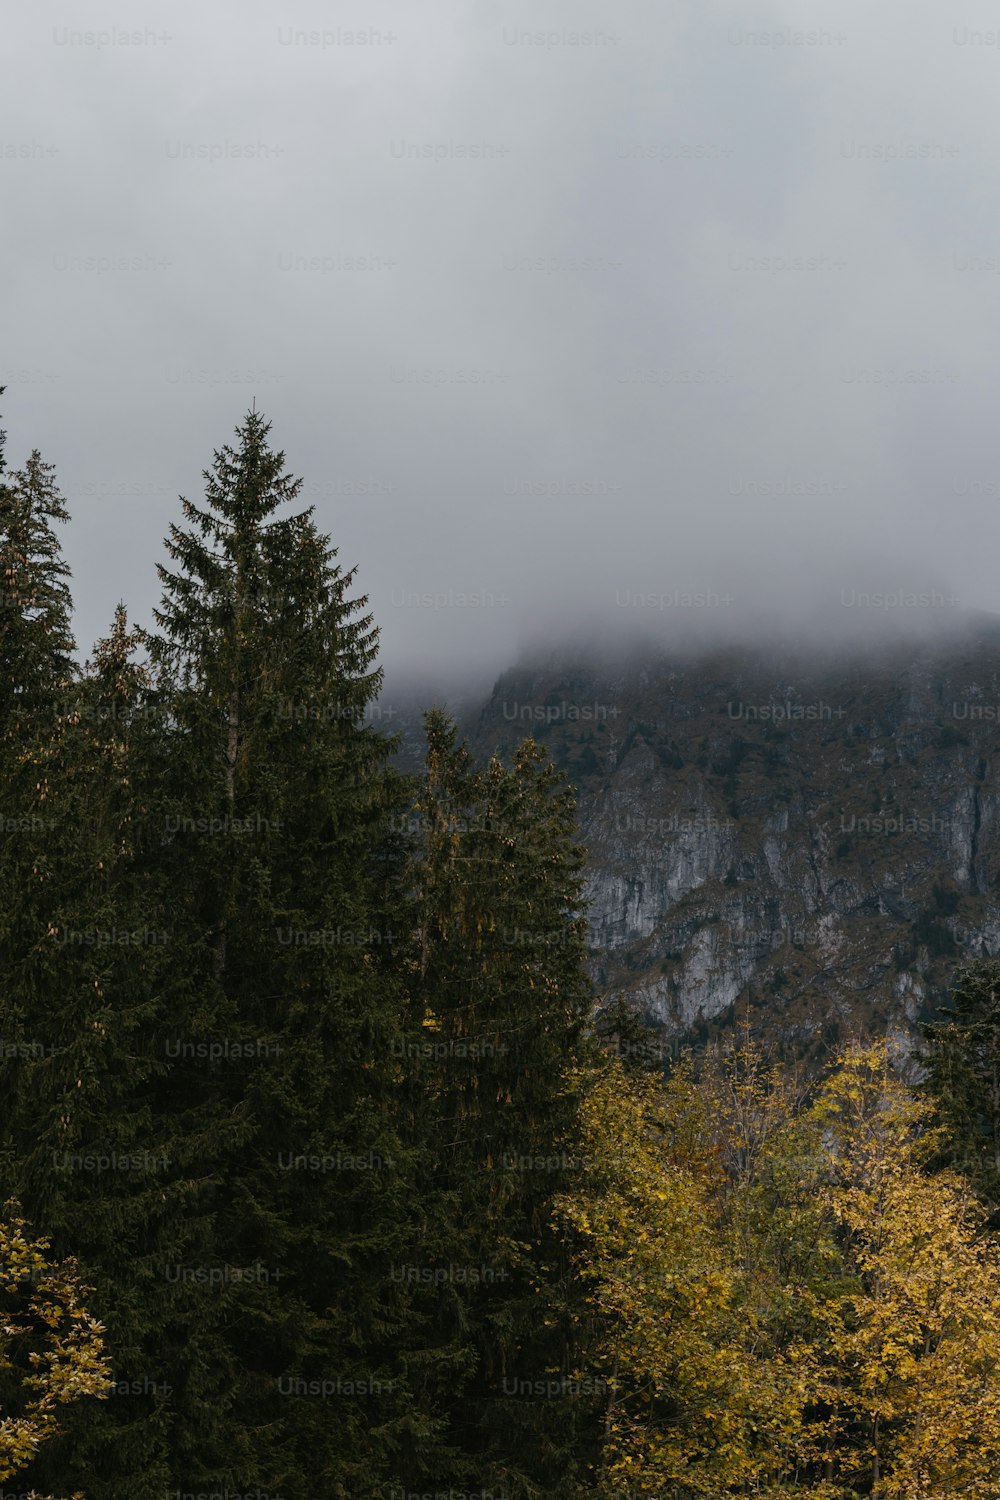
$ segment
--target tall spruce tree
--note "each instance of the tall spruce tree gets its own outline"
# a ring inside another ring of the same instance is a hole
[[[73,676],[71,653],[75,649],[70,622],[72,604],[68,581],[70,571],[62,556],[54,526],[68,521],[68,512],[55,481],[54,466],[44,461],[36,448],[22,468],[0,478],[0,724],[7,735],[16,734],[22,742],[30,730],[30,718],[51,704],[54,693]]]
[[[154,1109],[205,1123],[188,1141],[189,1206],[208,1226],[202,1269],[227,1279],[184,1285],[189,1317],[213,1351],[190,1376],[189,1396],[216,1412],[215,1440],[175,1438],[172,1479],[182,1489],[259,1487],[290,1499],[380,1493],[434,1426],[399,1367],[411,1295],[390,1276],[410,1215],[410,1155],[399,1138],[391,1045],[405,1025],[402,989],[394,976],[395,910],[405,872],[392,844],[390,821],[403,793],[388,761],[393,743],[365,721],[381,683],[371,618],[309,510],[280,514],[299,493],[260,413],[252,412],[207,470],[205,507],[182,500],[185,527],[171,526],[166,546],[174,568],[160,567],[163,597],[149,645],[163,717],[142,841],[157,866],[176,932],[167,979],[174,1057]]]
[[[5,433],[0,436],[0,908],[0,970],[5,974],[9,1006],[15,1005],[16,976],[27,952],[26,933],[16,916],[23,891],[46,877],[44,867],[39,868],[37,843],[46,821],[40,807],[47,794],[45,752],[65,707],[66,695],[74,677],[69,568],[63,559],[55,526],[69,519],[65,504],[56,484],[53,469],[35,449],[22,469],[7,474],[3,456]]]
[[[9,913],[35,862],[30,843],[32,810],[38,794],[37,744],[47,736],[60,710],[63,690],[72,674],[69,653],[73,649],[68,569],[62,557],[54,525],[67,519],[65,504],[55,484],[52,467],[43,463],[36,449],[23,469],[8,475],[5,458],[6,432],[0,432],[0,904],[0,956],[8,975],[21,954],[22,937]]]
[[[10,1043],[28,997],[22,974],[36,937],[21,918],[25,893],[34,891],[50,876],[44,857],[44,833],[52,821],[44,806],[50,791],[46,762],[47,751],[65,708],[65,696],[73,677],[69,571],[63,559],[54,526],[68,517],[51,468],[35,450],[23,469],[7,474],[0,440],[0,971],[5,976],[0,998],[0,1039]]]
[[[455,1348],[465,1348],[465,1379],[457,1379],[448,1408],[451,1437],[464,1458],[464,1485],[519,1497],[571,1493],[593,1423],[592,1403],[582,1397],[573,1328],[582,1297],[551,1227],[554,1198],[572,1179],[577,1097],[567,1075],[590,1052],[584,1033],[590,1010],[582,904],[582,852],[574,841],[574,798],[539,747],[528,741],[507,768],[494,758],[485,769],[476,768],[448,718],[438,709],[427,716],[427,773],[417,808],[425,841],[419,866],[413,991],[420,997],[424,1060],[418,1073],[434,1156],[434,1190],[454,1206],[448,1235],[423,1251],[457,1270],[439,1296],[441,1333],[451,1330]]]
[[[5,433],[0,435],[0,903],[0,956],[9,975],[23,951],[23,937],[10,915],[24,882],[35,879],[32,836],[39,826],[37,802],[45,798],[45,783],[39,747],[47,742],[65,705],[65,695],[75,675],[68,566],[63,559],[55,526],[66,522],[69,514],[55,481],[54,470],[34,449],[24,467],[8,474],[4,459]]]

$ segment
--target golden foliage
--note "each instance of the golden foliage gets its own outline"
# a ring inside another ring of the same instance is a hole
[[[665,1086],[636,1080],[613,1059],[589,1079],[580,1121],[583,1169],[578,1186],[558,1200],[557,1217],[574,1250],[600,1330],[597,1358],[607,1391],[601,1485],[635,1495],[881,1497],[885,1500],[996,1500],[1000,1495],[1000,1247],[984,1230],[984,1213],[960,1177],[926,1169],[935,1142],[925,1107],[895,1077],[884,1045],[851,1048],[812,1092],[791,1074],[768,1066],[745,1035],[735,1050],[676,1068]]]
[[[80,1285],[74,1260],[53,1264],[46,1257],[48,1241],[32,1237],[15,1201],[9,1201],[0,1220],[0,1291],[5,1309],[0,1324],[0,1371],[12,1370],[24,1344],[29,1345],[27,1360],[33,1371],[22,1378],[23,1398],[17,1415],[0,1416],[0,1482],[22,1471],[46,1440],[58,1433],[57,1408],[87,1396],[108,1397],[109,1371],[103,1352],[103,1328],[86,1310],[84,1299],[88,1289]]]

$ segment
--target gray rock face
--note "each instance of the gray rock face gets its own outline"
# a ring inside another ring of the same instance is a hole
[[[1000,629],[987,622],[943,649],[807,664],[734,652],[698,659],[651,657],[622,669],[566,663],[519,669],[501,676],[486,707],[463,724],[478,755],[506,754],[529,733],[545,745],[577,788],[581,841],[587,846],[592,968],[601,996],[627,995],[671,1038],[709,1030],[749,1003],[766,1026],[806,1048],[865,1025],[897,1032],[937,1009],[961,961],[1000,951]]]

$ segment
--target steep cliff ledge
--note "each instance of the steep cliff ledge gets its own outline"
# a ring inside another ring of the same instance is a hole
[[[901,1031],[935,1009],[961,960],[1000,951],[1000,623],[987,616],[945,644],[804,661],[790,652],[718,651],[706,656],[646,654],[623,665],[560,661],[505,672],[482,710],[464,715],[462,725],[478,755],[508,751],[529,733],[545,744],[578,789],[581,839],[588,847],[592,966],[601,995],[628,994],[668,1040],[712,1029],[749,1001],[766,1027],[807,1051],[869,1022]]]

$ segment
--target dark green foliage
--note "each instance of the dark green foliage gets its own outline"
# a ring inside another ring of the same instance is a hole
[[[12,1182],[59,1252],[77,1254],[94,1289],[94,1311],[104,1324],[116,1389],[110,1401],[69,1414],[66,1440],[48,1448],[30,1476],[41,1490],[53,1489],[69,1474],[86,1482],[91,1500],[122,1493],[152,1497],[162,1492],[170,1473],[165,1460],[179,1351],[188,1359],[197,1347],[197,1332],[181,1325],[164,1272],[165,1262],[189,1259],[200,1227],[188,1217],[186,1188],[170,1178],[178,1140],[153,1103],[167,1064],[155,1045],[159,985],[171,936],[136,864],[130,746],[133,717],[142,707],[146,675],[129,660],[135,643],[120,608],[110,638],[97,644],[94,659],[47,740],[36,751],[38,829],[30,856],[38,878],[26,882],[15,914],[22,955],[5,998],[4,1031],[16,1035],[17,1051],[4,1063],[5,1140]]]
[[[168,1491],[387,1499],[394,1490],[569,1496],[600,1435],[592,1402],[575,1394],[538,1397],[536,1382],[577,1376],[588,1322],[582,1290],[551,1221],[554,1198],[572,1175],[578,1064],[591,1056],[581,869],[572,793],[532,741],[506,765],[473,766],[443,715],[429,716],[427,778],[417,789],[390,769],[391,742],[367,721],[381,684],[372,619],[310,512],[290,509],[299,489],[254,411],[205,473],[205,500],[170,528],[155,631],[131,632],[123,606],[83,672],[73,664],[68,575],[54,533],[67,511],[38,453],[14,476],[0,470],[0,552],[6,601],[0,626],[0,788],[10,828],[0,856],[0,1177],[59,1255],[76,1255],[105,1333],[116,1389],[109,1401],[73,1411],[25,1480],[45,1494],[85,1487],[89,1500],[159,1500]],[[400,830],[415,795],[426,832],[417,845]]]
[[[754,747],[739,736],[732,738],[725,748],[716,757],[709,767],[710,774],[721,777],[729,789],[734,789],[742,762]]]
[[[960,893],[956,890],[948,888],[940,882],[934,882],[932,893],[936,911],[942,916],[949,916],[954,914],[960,904]]]
[[[564,1493],[581,1452],[587,1402],[576,1395],[538,1397],[537,1382],[573,1376],[574,1338],[570,1308],[582,1298],[551,1227],[553,1200],[570,1175],[576,1096],[565,1080],[566,1067],[589,1054],[584,1028],[591,1004],[584,969],[586,923],[582,913],[582,851],[575,845],[573,799],[538,747],[528,740],[516,753],[510,769],[495,760],[483,771],[474,766],[444,714],[427,715],[427,777],[418,802],[427,836],[417,872],[417,943],[413,958],[413,989],[423,1021],[427,1058],[418,1075],[430,1139],[436,1143],[432,1189],[453,1205],[452,1229],[445,1246],[447,1261],[488,1268],[482,1285],[450,1292],[443,1322],[466,1352],[467,1372],[447,1401],[450,1433],[467,1466],[462,1487],[492,1489],[514,1497]]]
[[[603,1047],[614,1056],[620,1057],[627,1073],[663,1073],[666,1054],[661,1034],[648,1025],[624,997],[618,996],[598,1014],[594,1028],[595,1035]],[[670,965],[663,963],[660,970],[666,972]]]
[[[679,770],[683,769],[685,762],[676,745],[672,741],[657,747],[657,752],[662,766],[668,770]]]
[[[939,1019],[920,1025],[924,1046],[921,1059],[928,1072],[923,1087],[934,1097],[940,1122],[946,1126],[951,1141],[945,1155],[946,1163],[970,1178],[977,1190],[996,1213],[1000,1210],[1000,960],[990,959],[971,963],[958,971],[950,1005],[940,1007]]]
[[[72,677],[71,654],[74,644],[70,626],[71,600],[68,583],[69,570],[63,559],[53,525],[68,520],[65,504],[55,482],[53,466],[44,462],[35,449],[22,469],[7,474],[0,483],[0,731],[21,736],[30,733],[31,718],[52,705],[57,688]]]
[[[937,913],[939,909],[935,906],[922,914],[912,925],[913,941],[918,945],[926,945],[929,953],[932,957],[947,956],[956,953],[957,947],[954,938]]]
[[[896,972],[900,972],[910,968],[916,957],[916,952],[915,948],[898,943],[893,945],[893,961]]]
[[[211,1068],[197,1055],[174,1066],[162,1107],[211,1121],[191,1143],[192,1210],[211,1219],[213,1266],[262,1267],[259,1276],[226,1289],[190,1288],[191,1315],[213,1328],[214,1369],[202,1371],[201,1401],[214,1389],[219,1419],[216,1447],[178,1443],[173,1460],[181,1489],[254,1486],[298,1500],[314,1493],[318,1472],[329,1495],[375,1492],[421,1424],[395,1361],[406,1323],[405,1298],[388,1273],[408,1230],[409,1156],[397,1132],[391,1042],[402,1031],[402,993],[390,960],[400,941],[393,908],[404,875],[388,826],[403,793],[388,765],[391,742],[363,721],[381,683],[371,619],[308,511],[278,516],[299,489],[267,442],[268,426],[253,412],[206,473],[206,509],[182,502],[189,529],[171,528],[167,548],[178,570],[160,569],[165,592],[150,646],[159,693],[170,709],[156,747],[157,799],[144,833],[181,936],[170,976],[174,1036],[202,1050],[229,1046],[237,1055]],[[315,1394],[313,1382],[339,1382],[333,1396]]]
[[[600,762],[591,742],[589,740],[583,744],[571,766],[572,774],[579,776],[588,776],[599,775],[601,771]]]

